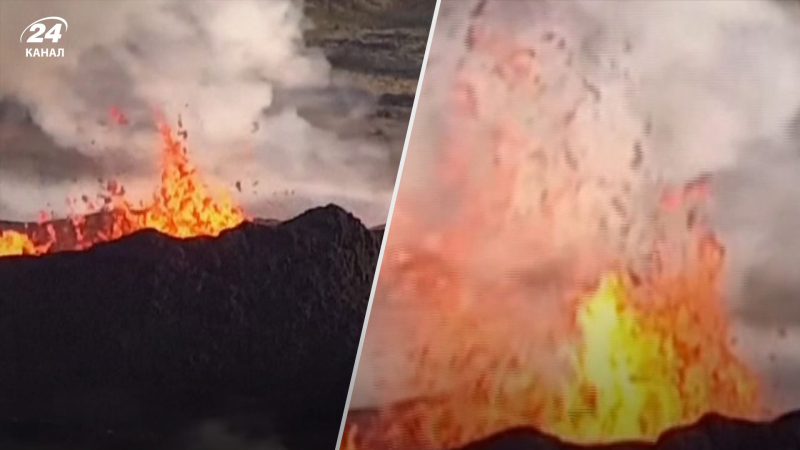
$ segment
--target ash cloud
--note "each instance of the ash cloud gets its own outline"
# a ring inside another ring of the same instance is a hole
[[[33,121],[26,108],[16,100],[0,100],[0,165],[0,173],[5,180],[18,180],[34,179],[45,184],[69,182],[79,179],[90,179],[100,177],[107,173],[115,173],[140,174],[139,165],[125,153],[91,155],[80,151],[73,147],[66,148],[59,145]]]
[[[13,215],[13,211],[9,206],[2,202],[0,202],[0,213],[4,216],[9,216],[9,217]]]
[[[431,221],[442,215],[444,200],[428,187],[436,184],[431,168],[440,148],[441,132],[450,120],[445,106],[460,61],[465,54],[468,28],[476,21],[514,32],[522,41],[541,38],[530,33],[541,29],[530,25],[544,22],[556,24],[600,93],[614,88],[606,77],[611,67],[618,73],[626,71],[629,83],[620,103],[641,124],[652,123],[646,158],[665,181],[683,182],[709,172],[714,178],[713,219],[727,248],[729,264],[725,286],[729,309],[733,311],[741,351],[760,371],[780,408],[800,407],[800,306],[800,206],[800,130],[800,3],[764,0],[744,2],[707,0],[703,2],[599,0],[551,1],[443,0],[408,152],[400,193],[424,189]],[[381,306],[381,295],[377,296],[353,401],[355,407],[376,405],[415,393],[373,389],[371,381],[391,374],[401,387],[402,371],[389,356],[371,358],[367,348],[390,334],[381,330],[408,312]],[[392,228],[392,241],[407,239],[400,225]],[[391,354],[390,343],[382,349]]]
[[[246,186],[258,180],[258,191],[234,192],[245,205],[259,206],[276,191],[291,190],[319,205],[337,197],[345,208],[356,204],[355,214],[372,221],[385,221],[395,173],[387,144],[363,137],[343,134],[342,120],[358,121],[375,102],[332,79],[330,65],[320,50],[305,47],[302,31],[311,25],[303,15],[302,2],[289,0],[192,1],[154,0],[139,2],[99,2],[91,0],[29,2],[13,0],[0,4],[0,97],[12,98],[25,107],[32,126],[4,122],[4,131],[18,137],[3,141],[0,163],[5,173],[31,173],[30,160],[46,155],[37,169],[43,176],[24,187],[9,177],[0,182],[0,197],[22,215],[11,219],[29,219],[47,203],[62,204],[65,195],[95,193],[97,173],[121,181],[133,197],[146,197],[157,176],[159,140],[153,123],[159,113],[174,127],[179,117],[189,133],[189,151],[201,171],[232,189],[237,181]],[[47,15],[64,17],[70,25],[54,48],[65,48],[65,58],[27,58],[18,34],[30,23]],[[127,125],[116,125],[108,112],[113,106],[126,115]],[[250,210],[253,215],[272,215],[270,210]],[[79,178],[77,183],[61,182],[69,178]]]

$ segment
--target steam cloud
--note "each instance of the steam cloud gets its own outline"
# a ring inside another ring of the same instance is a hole
[[[241,198],[250,213],[275,217],[276,211],[265,205],[291,202],[292,198],[274,198],[274,192],[295,191],[295,209],[332,201],[352,210],[368,222],[384,222],[396,170],[385,145],[361,138],[341,137],[337,127],[317,125],[332,118],[359,118],[371,105],[372,99],[331,82],[330,66],[320,50],[306,48],[302,34],[307,24],[300,1],[285,0],[192,1],[156,0],[140,2],[48,1],[4,1],[0,7],[0,92],[2,124],[0,128],[0,200],[6,206],[0,212],[4,219],[32,219],[40,209],[60,211],[66,197],[96,192],[96,177],[119,179],[133,197],[145,197],[154,184],[159,145],[153,122],[158,112],[174,127],[179,116],[188,132],[190,153],[202,171],[232,187],[237,180],[243,186]],[[64,17],[70,25],[54,48],[65,48],[65,58],[25,58],[25,48],[38,45],[19,43],[19,34],[31,21],[50,16]],[[116,125],[109,113],[112,106],[126,115],[128,125]]]
[[[445,103],[453,88],[455,73],[467,51],[466,38],[476,7],[482,2],[480,23],[511,31],[522,41],[541,38],[539,23],[556,24],[587,76],[603,95],[611,93],[605,107],[629,111],[637,124],[652,124],[645,157],[661,179],[681,183],[708,172],[714,176],[713,220],[728,250],[727,296],[729,310],[733,311],[740,350],[763,376],[780,409],[800,406],[800,242],[796,231],[800,225],[800,183],[800,52],[800,2],[754,1],[746,2],[709,0],[700,2],[607,0],[481,1],[444,0],[441,7],[406,161],[400,194],[424,189],[431,221],[441,215],[443,200],[431,191],[436,184],[430,169],[440,149],[441,132],[451,120]],[[351,407],[373,406],[424,393],[403,391],[403,369],[396,357],[403,342],[403,323],[413,324],[415,312],[382,305],[382,292],[378,290]],[[606,75],[611,71],[627,74],[627,88],[619,95],[618,85]],[[415,237],[405,236],[399,220],[390,232],[390,244]],[[602,148],[610,160],[619,156],[615,146]],[[618,147],[619,152],[629,152],[630,146]],[[386,383],[376,390],[376,380]]]

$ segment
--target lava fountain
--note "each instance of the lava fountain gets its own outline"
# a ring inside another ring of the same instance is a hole
[[[418,343],[402,353],[411,396],[369,414],[349,414],[341,447],[350,450],[455,448],[514,427],[532,427],[568,442],[588,444],[622,441],[655,441],[664,431],[695,422],[708,412],[746,419],[764,419],[766,411],[758,378],[737,355],[721,288],[726,249],[705,216],[713,181],[706,175],[681,185],[662,181],[648,164],[647,130],[615,107],[614,89],[602,91],[581,74],[567,44],[554,33],[545,33],[534,47],[500,33],[475,27],[469,37],[470,53],[459,67],[447,108],[449,129],[441,139],[436,187],[453,207],[443,220],[425,220],[431,209],[423,204],[435,189],[429,185],[424,192],[400,188],[374,310],[393,303],[420,311],[419,320],[405,330],[408,340]],[[366,345],[381,332],[368,329]]]
[[[215,236],[224,230],[234,227],[246,219],[244,212],[224,193],[211,192],[189,160],[185,140],[174,138],[171,127],[160,121],[159,128],[162,145],[161,177],[159,185],[148,202],[137,205],[126,199],[124,187],[115,182],[109,182],[104,188],[104,193],[99,196],[101,205],[97,206],[85,196],[83,201],[90,212],[101,212],[106,220],[99,229],[86,223],[89,214],[75,214],[70,219],[75,238],[69,249],[76,250],[86,249],[99,242],[110,241],[143,229],[154,229],[162,233],[179,238],[185,238],[204,235]],[[55,231],[45,215],[41,221],[46,230],[45,238],[32,237],[25,233],[11,230],[0,230],[0,256],[17,255],[42,255],[52,251],[58,239]]]

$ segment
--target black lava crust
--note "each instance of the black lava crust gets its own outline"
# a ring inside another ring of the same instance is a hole
[[[0,448],[5,440],[59,443],[58,448],[152,448],[163,439],[200,420],[221,418],[252,433],[288,435],[288,448],[334,447],[343,411],[380,246],[379,234],[365,228],[356,218],[334,205],[311,210],[289,221],[273,225],[246,223],[215,238],[176,239],[148,230],[80,252],[57,253],[40,257],[0,257]],[[278,431],[266,429],[270,422]]]
[[[770,423],[756,423],[725,418],[714,415],[709,415],[692,425],[667,432],[655,444],[635,443],[622,443],[605,445],[583,446],[567,444],[529,428],[513,429],[463,447],[459,450],[800,450],[800,411],[783,416]]]

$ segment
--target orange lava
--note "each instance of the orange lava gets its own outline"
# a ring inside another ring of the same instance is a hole
[[[764,415],[759,380],[736,354],[720,285],[725,263],[725,249],[704,218],[704,203],[710,196],[710,180],[706,175],[677,189],[639,176],[638,155],[629,174],[618,169],[600,173],[587,152],[582,157],[576,143],[583,131],[571,105],[561,105],[562,95],[549,100],[547,113],[568,118],[550,124],[555,139],[530,134],[531,125],[518,112],[541,100],[543,83],[536,69],[536,54],[499,35],[472,33],[476,64],[463,64],[450,108],[453,131],[443,137],[438,181],[444,185],[421,192],[400,188],[380,277],[375,309],[394,303],[414,307],[420,314],[405,340],[414,343],[402,355],[410,375],[403,386],[415,395],[371,414],[349,414],[342,449],[374,450],[387,448],[440,449],[455,448],[510,428],[528,426],[573,443],[603,443],[621,441],[652,441],[668,429],[692,423],[709,412],[756,420]],[[441,188],[453,210],[445,220],[425,222],[426,207],[419,203]],[[636,197],[638,179],[658,195]],[[489,155],[478,173],[475,155]],[[524,175],[539,169],[533,182],[525,186]],[[368,330],[366,339],[380,339],[380,330]],[[624,143],[638,152],[639,144]]]
[[[115,182],[108,183],[103,199],[104,205],[101,210],[108,214],[112,220],[101,230],[87,230],[86,215],[75,215],[70,218],[76,236],[74,250],[85,249],[99,242],[113,240],[143,229],[154,229],[165,234],[180,238],[199,236],[216,236],[222,231],[236,226],[245,220],[245,213],[224,193],[211,192],[189,160],[183,141],[174,139],[169,126],[162,123],[159,127],[163,145],[160,184],[150,200],[142,205],[135,205],[126,199],[124,189]],[[41,255],[49,252],[57,238],[50,227],[49,241],[39,242],[25,234],[13,231],[0,231],[0,256],[17,255]]]
[[[33,255],[40,254],[43,250],[36,247],[26,234],[8,230],[10,231],[0,231],[0,257],[8,255]]]

